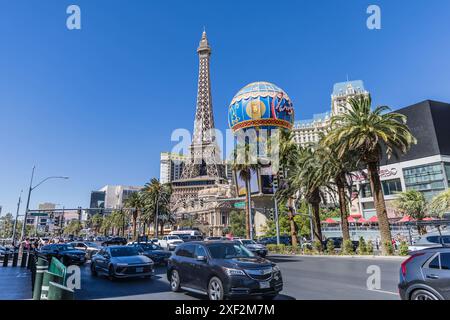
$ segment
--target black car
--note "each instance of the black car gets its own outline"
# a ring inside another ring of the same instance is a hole
[[[113,237],[101,243],[101,246],[120,245],[125,245],[127,244],[127,240],[123,237]]]
[[[412,255],[401,264],[400,271],[399,293],[402,300],[450,300],[450,247],[442,247],[438,248],[434,247],[414,252]]]
[[[207,295],[212,300],[221,300],[225,298],[252,296],[261,296],[268,299],[273,299],[284,288],[280,270],[275,264],[261,257],[255,255],[239,243],[230,241],[212,241],[210,242],[190,242],[179,245],[168,261],[167,275],[172,291],[176,292],[182,289]]]
[[[75,249],[72,245],[66,244],[51,244],[42,247],[38,252],[38,256],[40,256],[48,260],[49,264],[51,262],[51,258],[54,257],[61,261],[66,266],[75,264],[78,265],[83,265],[86,261],[85,252],[81,250]]]
[[[128,245],[137,248],[138,252],[148,257],[156,264],[166,264],[172,253],[169,251],[164,250],[163,248],[156,244],[150,242],[148,243],[136,243],[130,244]]]
[[[332,237],[328,238],[322,242],[322,244],[326,249],[329,240],[333,241],[334,247],[334,248],[339,249],[343,248],[342,247],[343,239],[342,237]],[[352,240],[352,242],[353,250],[356,251],[359,246],[359,241]]]
[[[267,238],[262,238],[258,241],[256,242],[258,243],[267,246],[265,245],[272,244],[277,244],[277,238],[275,237],[265,237]],[[280,244],[283,244],[287,246],[292,244],[290,236],[280,236]]]

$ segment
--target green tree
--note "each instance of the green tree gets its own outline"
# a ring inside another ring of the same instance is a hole
[[[382,254],[388,255],[389,249],[386,244],[391,242],[391,235],[384,196],[379,174],[380,160],[384,149],[389,157],[393,154],[406,153],[412,145],[416,143],[416,139],[412,135],[406,123],[406,116],[398,113],[385,113],[391,109],[385,106],[378,107],[373,110],[371,108],[371,100],[370,96],[360,96],[349,99],[350,108],[345,113],[332,117],[332,129],[324,138],[324,144],[335,146],[338,158],[342,159],[348,151],[353,151],[357,153],[359,158],[367,167],[368,175],[374,199],[374,202],[379,222],[380,234],[383,245],[382,248]]]
[[[417,220],[421,220],[426,217],[427,203],[425,196],[421,192],[414,190],[408,190],[398,194],[398,196],[394,203],[395,207],[404,215],[407,215]],[[420,234],[426,234],[426,228],[419,226],[418,230]]]
[[[230,218],[229,231],[234,235],[232,236],[241,237],[245,237],[247,233],[246,226],[246,215],[244,212],[240,211],[232,211],[230,214]]]
[[[73,220],[69,222],[69,223],[65,228],[64,230],[65,234],[79,235],[81,231],[83,228],[82,223],[78,220]]]
[[[430,212],[434,215],[436,215],[442,217],[446,213],[450,212],[450,189],[448,190],[443,192],[434,197],[431,201],[429,205]]]
[[[97,234],[100,230],[101,224],[102,226],[103,217],[102,215],[97,213],[98,214],[93,215],[89,220],[89,224],[92,229],[93,229],[95,234]]]
[[[144,202],[142,198],[141,193],[137,192],[133,192],[124,202],[124,205],[131,216],[132,221],[133,225],[133,239],[136,239],[137,221],[144,207]],[[102,227],[103,229],[103,225],[102,223]]]
[[[149,224],[153,222],[155,227],[155,235],[157,231],[156,229],[158,224],[162,234],[165,224],[171,224],[175,223],[175,219],[170,210],[170,199],[172,192],[171,186],[168,184],[161,184],[158,179],[154,178],[150,182],[145,185],[141,192],[144,205],[143,214],[145,221]]]
[[[254,228],[250,224],[251,202],[251,179],[252,173],[256,172],[258,168],[258,163],[256,151],[247,144],[244,145],[239,145],[235,148],[232,161],[232,170],[238,174],[240,179],[245,182],[246,203],[245,210],[245,222],[244,224],[246,232],[246,237],[250,239],[250,228]]]
[[[14,220],[13,216],[11,213],[7,213],[6,215],[0,217],[0,238],[8,238],[12,237],[13,232]]]

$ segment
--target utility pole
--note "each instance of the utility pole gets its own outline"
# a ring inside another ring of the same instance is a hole
[[[19,214],[20,206],[21,202],[21,198],[23,190],[21,190],[18,202],[17,207],[16,215],[14,223],[13,230],[12,242],[13,246],[15,246],[16,232],[17,225]]]
[[[276,237],[277,245],[280,245],[280,232],[279,225],[278,208],[278,204],[276,196],[276,194],[278,187],[278,177],[276,176],[273,182],[274,198],[274,216],[276,231]]]

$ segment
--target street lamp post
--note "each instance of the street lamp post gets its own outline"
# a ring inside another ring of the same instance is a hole
[[[44,179],[34,186],[33,185],[34,174],[35,170],[35,166],[33,166],[30,182],[28,193],[27,202],[25,211],[23,224],[22,227],[20,241],[24,238],[26,227],[26,223],[28,216],[29,207],[31,194],[32,191],[48,180],[53,179],[68,179],[68,177],[60,176],[51,176]],[[21,242],[20,249],[23,250],[23,247]]]
[[[13,230],[12,241],[13,246],[15,246],[16,233],[17,225],[19,214],[20,207],[21,201],[22,191],[24,190],[21,190],[17,206],[16,216],[14,222]]]

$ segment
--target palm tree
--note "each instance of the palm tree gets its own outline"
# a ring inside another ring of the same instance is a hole
[[[251,236],[250,228],[254,228],[250,225],[251,203],[251,180],[252,174],[258,170],[257,155],[253,153],[251,149],[247,143],[245,146],[237,146],[235,150],[234,150],[232,166],[233,171],[239,174],[240,179],[245,182],[246,206],[246,235],[249,240]]]
[[[155,238],[158,234],[158,227],[160,221],[161,234],[166,223],[174,223],[174,218],[171,214],[169,206],[170,206],[170,199],[172,191],[170,184],[161,184],[157,178],[152,178],[150,182],[146,184],[142,190],[143,199],[144,199],[146,215],[148,219],[148,221],[153,220],[154,222]]]
[[[288,218],[290,226],[291,241],[293,246],[298,246],[297,233],[297,225],[294,220],[295,215],[294,202],[294,197],[297,191],[295,188],[289,188],[289,184],[288,182],[290,169],[298,163],[299,159],[299,149],[297,144],[293,140],[293,132],[281,131],[279,149],[279,153],[281,169],[281,177],[285,179],[280,179],[282,188],[277,191],[277,200],[281,200],[283,202],[287,202],[288,212]]]
[[[396,199],[394,203],[397,209],[405,215],[408,215],[414,219],[421,220],[426,217],[427,203],[425,196],[420,192],[416,190],[408,190],[398,194],[398,198]],[[419,225],[418,230],[420,234],[426,234],[426,229],[420,226]]]
[[[322,158],[328,160],[323,162],[323,167],[321,171],[324,176],[324,180],[332,181],[336,186],[339,204],[339,208],[342,227],[342,231],[343,241],[350,240],[350,236],[348,218],[348,195],[351,194],[351,185],[352,172],[356,171],[358,167],[358,161],[357,154],[353,151],[346,152],[340,159],[337,155],[336,147],[333,145],[325,145],[322,136],[321,144],[318,150]]]
[[[133,239],[137,239],[136,238],[137,220],[140,215],[144,205],[143,202],[141,194],[138,192],[133,192],[124,202],[124,206],[128,208],[132,218],[133,224]]]
[[[354,151],[358,154],[359,159],[367,166],[367,170],[374,199],[374,203],[378,217],[383,254],[388,254],[391,241],[391,235],[384,197],[383,191],[379,175],[379,167],[380,159],[384,150],[389,157],[401,153],[406,153],[412,145],[416,143],[416,139],[412,135],[406,123],[406,116],[398,113],[385,113],[390,110],[387,106],[376,107],[373,111],[371,108],[371,100],[370,96],[357,96],[359,97],[349,99],[350,107],[346,113],[332,117],[332,129],[325,137],[323,142],[327,145],[335,145],[338,158],[342,159],[347,152]]]
[[[94,229],[94,233],[97,234],[99,231],[102,223],[103,217],[103,216],[98,213],[91,217],[90,222],[90,226]]]
[[[299,149],[299,157],[296,165],[290,168],[291,173],[288,177],[289,184],[311,205],[313,215],[314,235],[316,240],[322,241],[322,237],[320,217],[320,204],[323,198],[323,193],[321,189],[329,186],[329,180],[327,176],[323,174],[323,163],[325,159],[321,156],[323,155],[311,146]]]
[[[434,197],[431,201],[429,205],[430,212],[435,215],[437,215],[441,217],[443,217],[446,212],[447,214],[450,210],[450,190],[447,190]]]

